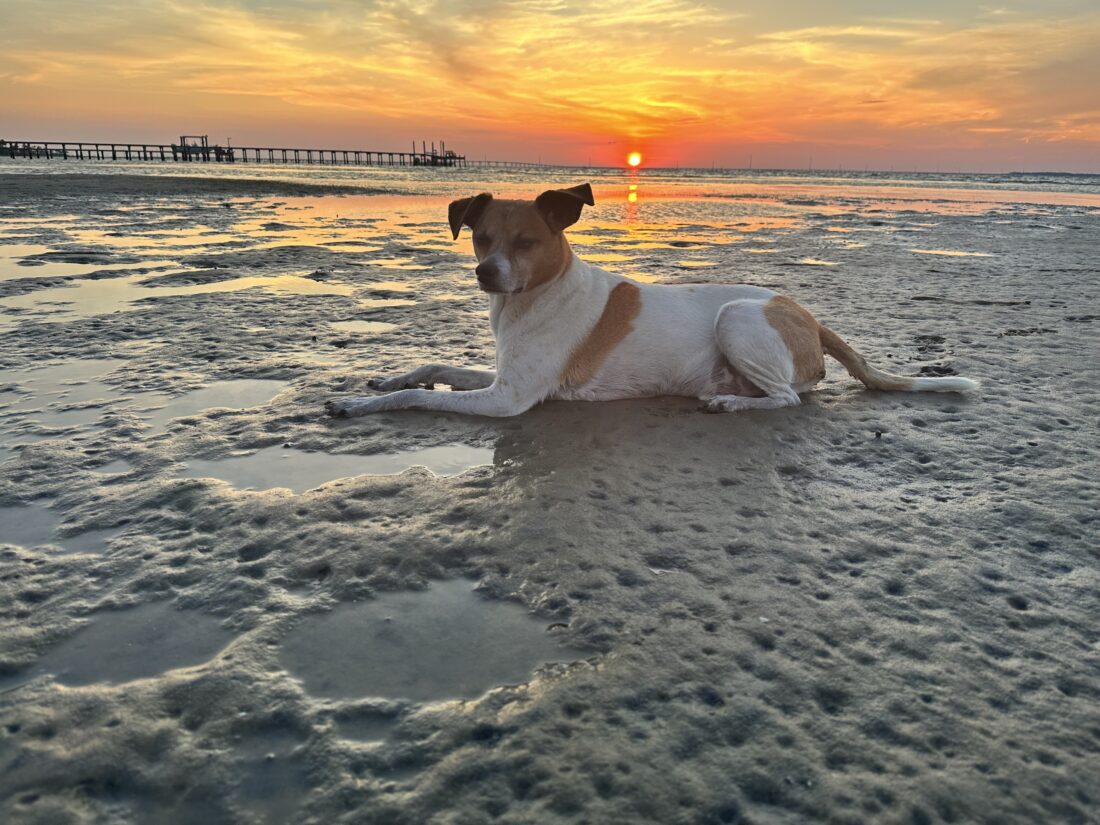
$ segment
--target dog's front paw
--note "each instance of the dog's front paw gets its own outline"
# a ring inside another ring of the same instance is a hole
[[[361,415],[368,411],[366,402],[370,401],[368,398],[349,398],[330,400],[325,403],[325,413],[331,417],[338,418],[347,418]]]
[[[338,418],[347,417],[345,408],[343,402],[333,400],[325,401],[324,408],[326,414],[331,417]]]

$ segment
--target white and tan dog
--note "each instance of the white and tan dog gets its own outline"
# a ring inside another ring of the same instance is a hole
[[[499,200],[486,193],[450,203],[449,221],[455,239],[463,225],[472,227],[478,284],[490,297],[490,321],[497,345],[495,372],[429,364],[394,378],[371,381],[369,385],[390,394],[334,400],[325,405],[330,414],[343,417],[399,409],[427,409],[490,416],[513,416],[547,399],[596,401],[668,395],[698,397],[714,412],[777,408],[793,405],[825,376],[824,353],[838,360],[870,389],[910,391],[965,391],[978,386],[964,377],[900,377],[870,367],[861,355],[793,300],[762,287],[746,285],[662,285],[639,283],[584,262],[574,255],[562,231],[577,221],[585,204],[595,204],[589,184],[569,188],[543,192],[533,201]],[[435,392],[424,388],[440,383],[466,392]]]

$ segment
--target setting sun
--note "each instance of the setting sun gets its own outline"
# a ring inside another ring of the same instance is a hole
[[[631,152],[627,158],[627,162],[629,166],[633,167],[637,167],[641,164],[642,160],[642,156],[640,152]]]

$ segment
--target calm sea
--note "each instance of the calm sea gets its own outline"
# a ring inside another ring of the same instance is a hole
[[[227,178],[254,178],[346,186],[350,185],[399,194],[441,195],[473,185],[495,184],[504,190],[528,190],[541,185],[590,180],[594,185],[615,186],[644,185],[651,191],[688,189],[695,195],[740,195],[798,187],[802,189],[864,187],[1040,193],[1073,193],[1100,197],[1100,175],[1067,173],[992,173],[800,170],[662,169],[629,170],[576,167],[546,167],[518,170],[476,167],[455,169],[302,165],[218,164],[170,164],[102,161],[98,162],[60,161],[16,161],[0,160],[0,173],[44,174],[71,173],[195,176]]]

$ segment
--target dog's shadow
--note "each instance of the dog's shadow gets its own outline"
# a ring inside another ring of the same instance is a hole
[[[668,484],[695,476],[726,475],[776,463],[778,454],[800,442],[799,431],[807,416],[818,417],[822,410],[809,406],[783,414],[714,415],[701,412],[698,401],[677,397],[593,403],[573,402],[551,402],[539,405],[520,417],[499,422],[494,447],[494,465],[514,476],[521,485],[579,486],[595,479],[620,482],[665,480]]]
[[[802,406],[778,410],[717,414],[702,413],[698,399],[667,397],[604,402],[545,402],[516,417],[494,418],[409,410],[331,423],[348,434],[365,430],[377,437],[384,433],[390,449],[433,444],[460,444],[492,448],[493,482],[512,483],[519,494],[563,501],[584,495],[599,498],[601,489],[630,498],[632,488],[654,500],[662,489],[698,483],[734,485],[753,499],[780,481],[830,479],[838,485],[868,487],[889,483],[880,474],[883,463],[901,459],[908,449],[895,441],[893,449],[883,453],[882,430],[889,432],[899,413],[959,407],[958,396],[867,392],[854,383],[842,381],[804,395]]]

